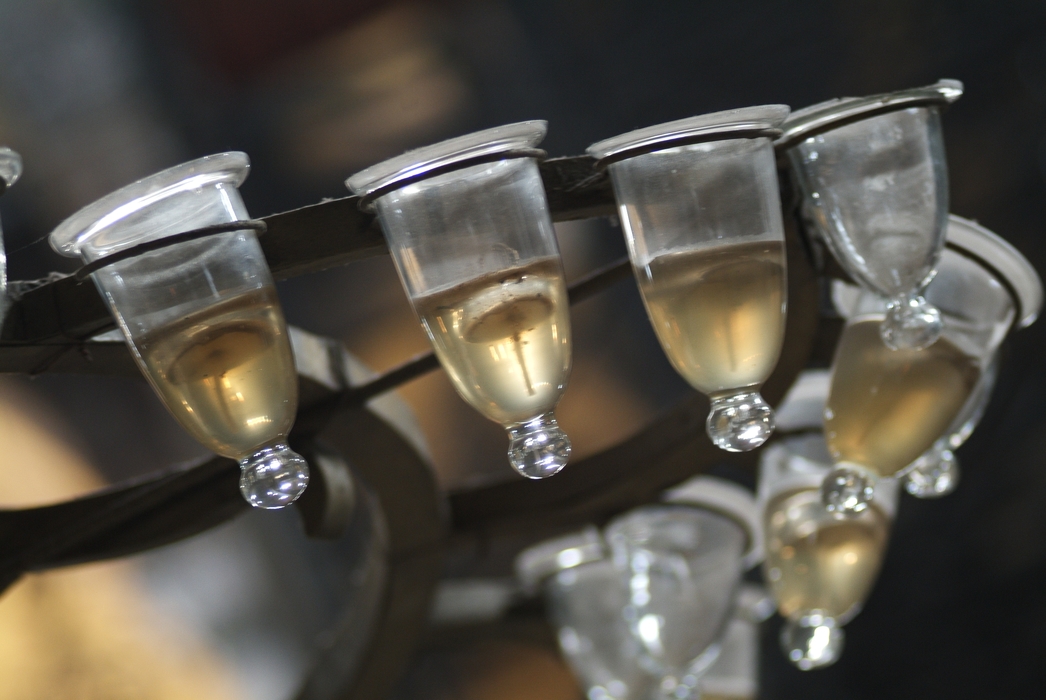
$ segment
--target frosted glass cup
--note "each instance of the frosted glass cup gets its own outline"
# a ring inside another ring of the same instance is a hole
[[[742,571],[742,559],[747,540],[744,526],[734,519],[709,510],[682,505],[655,505],[638,508],[615,519],[606,527],[605,534],[625,592],[626,603],[621,612],[638,644],[640,666],[659,681],[655,698],[699,698],[699,680],[719,653],[719,641],[732,611]]]
[[[823,483],[826,507],[841,514],[854,514],[867,506],[871,487],[879,477],[903,477],[906,473],[923,468],[933,456],[926,453],[939,447],[942,453],[953,438],[959,445],[973,428],[990,391],[998,348],[1011,329],[1033,323],[1041,307],[1043,291],[1037,272],[1020,253],[1001,238],[973,222],[952,215],[949,220],[946,249],[942,255],[937,274],[926,290],[927,300],[941,310],[942,334],[934,344],[924,349],[889,349],[877,331],[887,312],[881,296],[864,291],[854,300],[833,359],[831,384],[824,416],[825,439],[836,466]]]
[[[879,330],[884,343],[892,349],[918,349],[930,346],[941,334],[940,312],[921,295],[932,278],[944,244],[948,207],[948,177],[940,115],[941,109],[962,95],[961,82],[943,81],[934,86],[865,98],[849,98],[816,105],[793,113],[785,124],[781,145],[786,149],[803,194],[805,211],[846,272],[866,288],[887,298],[888,309]]]
[[[775,367],[783,343],[787,289],[783,223],[772,139],[789,111],[784,105],[771,105],[710,114],[646,128],[594,144],[587,152],[608,168],[633,269],[654,330],[671,364],[692,386],[712,399],[706,426],[711,440],[726,451],[748,451],[764,443],[774,429],[773,413],[758,391]]]
[[[537,163],[542,152],[534,150],[546,134],[545,122],[533,121],[503,126],[453,139],[385,161],[351,177],[346,186],[376,210],[398,273],[413,307],[451,381],[462,398],[485,417],[504,426],[510,436],[509,462],[523,476],[537,480],[557,473],[569,459],[570,441],[558,425],[553,411],[567,384],[571,361],[571,339],[566,286],[560,256]]]
[[[286,445],[297,407],[297,377],[287,330],[269,270],[254,230],[238,230],[182,242],[102,266],[91,275],[115,317],[139,367],[173,416],[194,438],[213,452],[238,460],[242,471],[239,488],[250,505],[263,508],[280,508],[296,500],[308,485],[308,469],[305,460]],[[94,202],[60,224],[49,238],[55,251],[91,263],[137,245],[200,228],[250,219],[237,188],[249,173],[249,161],[244,153],[230,152],[190,161],[141,180]]]

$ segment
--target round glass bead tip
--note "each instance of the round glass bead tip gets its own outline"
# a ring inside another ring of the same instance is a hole
[[[255,507],[265,509],[279,509],[291,504],[300,497],[307,487],[309,479],[309,470],[306,460],[283,443],[278,443],[261,449],[248,457],[240,460],[241,471],[240,490],[246,501]]]
[[[826,667],[836,662],[841,655],[845,639],[844,631],[832,618],[816,613],[803,616],[800,620],[789,620],[782,629],[780,641],[785,655],[795,666],[804,671]]]
[[[920,350],[930,346],[940,337],[943,325],[939,310],[920,296],[914,296],[906,299],[890,301],[885,318],[880,325],[880,335],[885,345],[893,350]]]
[[[721,449],[731,452],[744,452],[752,450],[764,444],[775,430],[774,412],[757,391],[712,399],[710,412],[706,421],[706,430],[713,443]]]
[[[923,499],[938,498],[949,494],[956,489],[959,479],[959,467],[957,459],[951,449],[934,450],[918,460],[915,467],[905,475],[905,488],[912,496]]]
[[[860,466],[840,463],[827,474],[822,483],[822,500],[826,510],[834,516],[842,518],[855,516],[866,510],[873,500],[876,477]]]
[[[508,429],[510,440],[508,455],[510,463],[522,476],[532,479],[542,479],[555,475],[567,464],[571,451],[571,443],[568,437],[559,427],[554,415],[549,412],[526,423]]]

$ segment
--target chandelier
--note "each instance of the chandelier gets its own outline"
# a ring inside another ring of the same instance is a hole
[[[446,548],[510,535],[521,597],[543,595],[564,655],[592,699],[695,697],[718,654],[744,571],[758,566],[783,618],[783,652],[801,670],[827,666],[842,654],[845,624],[857,614],[878,575],[900,489],[923,499],[949,494],[960,476],[954,451],[974,430],[992,393],[1000,347],[1010,332],[1033,323],[1042,304],[1042,284],[1032,266],[1000,236],[950,213],[941,113],[963,93],[957,80],[871,97],[835,100],[795,112],[780,104],[737,109],[652,126],[595,143],[584,156],[549,159],[539,148],[547,124],[536,120],[489,129],[403,154],[349,177],[350,196],[255,220],[237,190],[250,170],[244,153],[223,153],[176,166],[106,196],[65,220],[49,237],[53,249],[83,261],[79,272],[4,284],[0,371],[144,376],[182,427],[217,457],[56,505],[0,512],[0,575],[5,588],[27,572],[132,554],[193,536],[254,507],[276,510],[295,503],[311,537],[337,539],[366,511],[386,535],[373,554],[367,625],[337,623],[301,697],[380,697],[389,690],[422,629]],[[571,370],[570,306],[628,278],[631,268],[662,350],[695,393],[636,435],[605,451],[572,463],[570,441],[554,416]],[[376,376],[337,344],[285,324],[273,281],[388,252],[434,350]],[[468,405],[506,429],[509,465],[524,478],[444,495],[436,487],[419,435],[382,399],[397,387],[440,366]],[[606,216],[620,221],[629,256],[567,285],[552,222]],[[759,469],[758,494],[701,473],[722,461]],[[18,181],[22,161],[7,148],[0,151],[0,192]],[[831,371],[808,369],[814,356],[833,356]]]

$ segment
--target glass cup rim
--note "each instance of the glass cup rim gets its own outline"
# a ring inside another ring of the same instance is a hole
[[[586,149],[586,153],[601,163],[626,158],[684,142],[724,140],[757,136],[775,137],[791,110],[786,104],[768,104],[721,111],[694,116],[641,128],[596,142]]]
[[[422,178],[428,173],[459,164],[464,167],[469,161],[515,150],[532,149],[541,143],[547,133],[547,122],[543,120],[532,120],[512,123],[463,135],[409,151],[378,163],[358,172],[345,180],[345,186],[354,194],[361,197],[367,197],[379,190],[385,190],[402,181]]]
[[[832,99],[806,107],[791,113],[781,126],[782,133],[775,143],[775,148],[780,151],[793,147],[809,138],[855,122],[912,107],[929,106],[945,107],[962,97],[964,87],[961,81],[950,79],[942,79],[932,85],[861,97],[846,97]]]
[[[249,175],[250,163],[247,153],[232,151],[207,156],[182,163],[131,183],[87,205],[59,224],[49,236],[50,245],[57,253],[74,258],[97,237],[124,218],[145,207],[178,193],[195,190],[220,184],[230,184],[237,188]],[[110,253],[136,241],[139,233],[109,242]],[[178,229],[172,229],[167,235],[179,234]]]

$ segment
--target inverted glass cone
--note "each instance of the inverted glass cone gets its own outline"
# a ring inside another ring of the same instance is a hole
[[[502,425],[510,435],[509,462],[524,477],[538,479],[554,475],[567,463],[572,445],[553,414],[566,386],[571,364],[571,337],[565,277],[537,163],[540,153],[533,149],[545,136],[546,123],[534,121],[508,125],[468,135],[414,151],[374,166],[348,179],[347,186],[375,208],[405,290],[441,362],[459,395],[485,417]]]
[[[683,692],[693,692],[702,674],[719,654],[718,642],[731,612],[741,573],[741,564],[746,538],[742,526],[732,519],[704,509],[675,505],[641,507],[616,519],[607,526],[605,536],[622,579],[627,599],[622,614],[639,646],[639,663],[647,672],[660,679],[658,697],[689,697]]]
[[[278,509],[298,499],[309,481],[306,461],[286,446],[297,408],[297,377],[286,327],[267,264],[253,230],[238,230],[176,244],[106,265],[91,275],[113,313],[139,367],[170,412],[193,437],[210,450],[239,461],[242,472],[240,491],[252,506]],[[249,163],[245,153],[224,153],[186,163],[138,181],[86,207],[62,223],[50,236],[51,247],[64,255],[79,256],[87,264],[139,244],[207,226],[249,219],[237,187],[248,175]]]
[[[727,451],[749,451],[764,443],[774,429],[773,412],[758,391],[775,367],[783,341],[787,290],[784,236],[772,139],[789,110],[780,104],[710,114],[651,127],[596,143],[587,152],[608,168],[635,276],[655,333],[674,368],[696,389],[710,398],[712,407],[705,426],[715,445]]]

